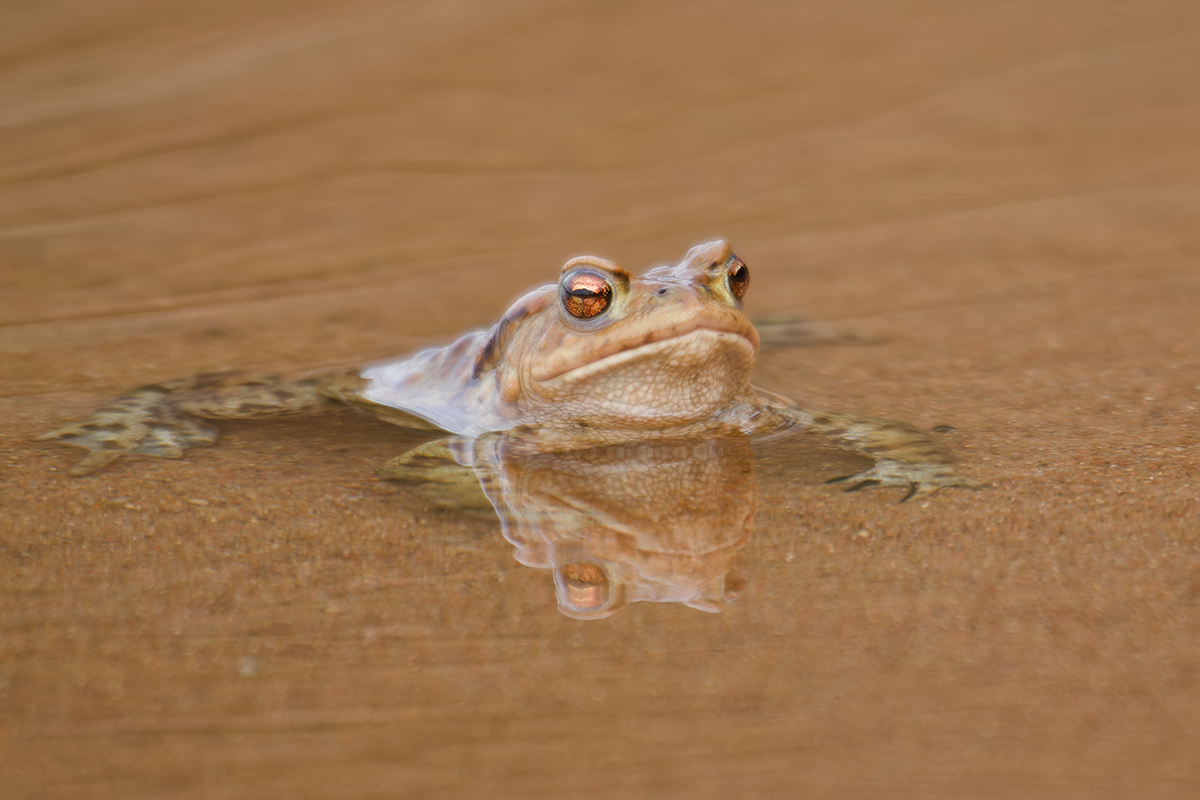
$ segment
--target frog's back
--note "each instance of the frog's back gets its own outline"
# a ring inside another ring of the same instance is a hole
[[[478,331],[465,335],[447,347],[427,349],[408,357],[376,363],[362,370],[361,377],[366,384],[357,391],[358,399],[367,403],[403,411],[426,420],[441,429],[460,435],[477,436],[485,432],[510,428],[515,423],[501,412],[494,389],[488,381],[478,380],[475,375],[476,365],[487,343],[488,332]]]

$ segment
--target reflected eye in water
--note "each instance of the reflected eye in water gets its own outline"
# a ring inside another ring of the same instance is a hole
[[[727,436],[632,441],[573,449],[557,449],[536,433],[518,429],[467,440],[435,440],[386,463],[376,474],[404,486],[441,508],[499,520],[503,537],[516,548],[512,556],[523,566],[550,572],[556,604],[562,615],[581,621],[607,618],[636,602],[678,603],[710,613],[724,607],[724,581],[751,533],[758,495],[749,437]]]
[[[558,568],[555,574],[555,580],[560,606],[567,610],[580,613],[594,612],[606,608],[612,595],[612,583],[605,571],[598,565],[585,562],[566,564]]]
[[[748,268],[745,263],[731,254],[728,264],[727,278],[730,290],[736,298],[741,299],[744,297],[748,289],[750,277]]]
[[[612,295],[612,287],[603,277],[596,273],[588,271],[579,271],[566,276],[562,283],[562,301],[564,309],[572,316],[581,319],[591,319],[605,312],[611,303]]]

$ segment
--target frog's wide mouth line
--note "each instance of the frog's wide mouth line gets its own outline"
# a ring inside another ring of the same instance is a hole
[[[736,347],[744,350],[747,363],[755,359],[756,349],[750,339],[738,332],[705,328],[697,328],[672,337],[630,347],[600,358],[583,366],[572,368],[550,376],[535,378],[541,382],[554,382],[570,383],[579,382],[641,359],[656,356],[673,349],[686,349],[699,359],[722,348]]]

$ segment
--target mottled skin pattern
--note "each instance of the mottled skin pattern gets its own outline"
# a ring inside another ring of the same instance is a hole
[[[901,486],[909,489],[905,499],[950,486],[976,488],[981,484],[956,472],[949,449],[927,433],[901,422],[803,410],[752,388],[750,378],[760,338],[740,306],[750,273],[723,240],[692,248],[678,266],[656,268],[637,278],[605,259],[581,256],[564,265],[559,283],[538,289],[518,301],[490,331],[468,334],[449,346],[364,368],[361,372],[290,381],[274,377],[201,376],[137,389],[98,409],[87,421],[41,436],[84,447],[90,452],[70,473],[88,476],[125,453],[177,458],[188,448],[214,443],[218,434],[203,418],[249,418],[318,412],[338,402],[364,409],[398,424],[473,437],[496,431],[514,431],[530,449],[553,452],[642,439],[721,434],[767,435],[791,429],[828,434],[848,449],[874,458],[874,468],[847,478],[852,487]],[[585,292],[587,286],[602,288],[603,294]]]

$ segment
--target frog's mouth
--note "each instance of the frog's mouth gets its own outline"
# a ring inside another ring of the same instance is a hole
[[[597,376],[635,366],[641,361],[654,360],[661,364],[661,372],[674,373],[689,372],[719,360],[744,364],[747,372],[754,362],[758,349],[757,336],[753,339],[740,331],[702,327],[696,327],[689,330],[649,341],[644,338],[624,347],[616,346],[612,352],[600,352],[590,363],[545,375],[533,375],[541,383],[576,384]],[[647,373],[647,381],[653,376]]]

